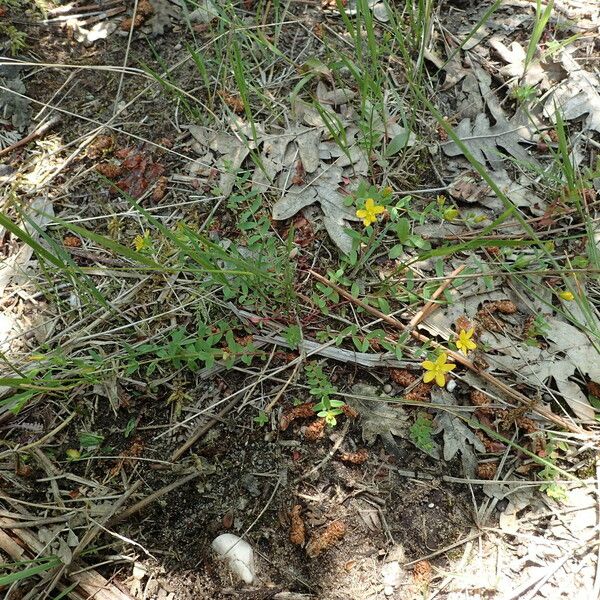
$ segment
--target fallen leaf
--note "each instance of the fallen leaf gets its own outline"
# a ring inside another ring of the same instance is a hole
[[[463,119],[454,130],[456,134],[476,160],[485,165],[487,161],[494,170],[502,170],[505,158],[500,151],[500,148],[522,164],[537,163],[520,144],[526,141],[532,141],[532,137],[527,127],[520,123],[520,115],[509,120],[491,88],[491,77],[482,68],[475,66],[474,70],[477,76],[482,97],[485,99],[487,106],[495,121],[493,126],[485,113],[479,113],[473,121],[469,118]],[[441,145],[443,152],[449,156],[457,156],[463,153],[454,141],[449,141]]]

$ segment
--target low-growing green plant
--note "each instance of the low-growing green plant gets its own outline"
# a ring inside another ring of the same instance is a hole
[[[269,421],[269,417],[267,413],[261,410],[262,411],[259,411],[258,415],[253,418],[253,420],[258,426],[262,427],[266,425]]]
[[[318,402],[314,405],[313,409],[319,417],[324,418],[328,426],[333,427],[338,423],[336,417],[343,413],[342,407],[345,406],[345,401],[335,399],[330,396],[338,393],[337,387],[333,385],[323,371],[321,364],[317,363],[306,363],[305,368],[306,377],[309,387],[309,393],[317,398]]]
[[[27,34],[25,32],[18,29],[13,25],[9,23],[0,23],[0,37],[5,36],[8,38],[9,50],[13,57],[26,47]]]
[[[544,492],[550,497],[560,502],[565,501],[568,496],[568,491],[565,486],[557,482],[559,472],[554,466],[560,457],[562,452],[567,452],[569,448],[567,443],[563,441],[557,441],[551,438],[548,442],[546,448],[546,453],[544,457],[548,464],[545,464],[542,470],[538,472],[538,478],[545,482],[540,486],[540,491]]]
[[[194,335],[189,334],[185,328],[180,327],[172,331],[169,339],[162,343],[149,343],[141,344],[135,347],[127,347],[127,356],[125,374],[130,375],[144,367],[145,376],[152,375],[155,371],[162,372],[168,367],[179,369],[186,367],[195,371],[200,367],[212,367],[217,359],[224,361],[226,367],[230,368],[238,358],[248,366],[256,355],[256,347],[251,343],[243,345],[236,341],[231,323],[223,321],[215,326],[210,326],[200,323]]]
[[[409,430],[410,438],[416,446],[420,448],[426,452],[430,452],[435,446],[432,433],[433,431],[433,427],[432,420],[425,414],[419,411],[417,418]]]

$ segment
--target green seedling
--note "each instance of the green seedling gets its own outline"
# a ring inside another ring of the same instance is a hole
[[[333,427],[338,423],[336,417],[343,413],[342,407],[345,407],[345,402],[330,397],[338,393],[338,389],[330,381],[323,371],[321,365],[317,363],[308,363],[305,367],[306,376],[309,386],[309,393],[317,398],[318,402],[314,405],[313,409],[319,417],[324,418],[328,426]]]

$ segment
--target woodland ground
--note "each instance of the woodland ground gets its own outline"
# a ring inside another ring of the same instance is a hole
[[[600,406],[600,235],[597,192],[600,188],[600,5],[593,0],[400,1],[266,0],[223,1],[153,0],[60,4],[0,0],[0,257],[0,593],[9,600],[61,599],[139,600],[254,599],[587,599],[600,597],[598,417]],[[222,532],[241,536],[253,547],[256,575],[252,583],[241,583],[210,546]]]

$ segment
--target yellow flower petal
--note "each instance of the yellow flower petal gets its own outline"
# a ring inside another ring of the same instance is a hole
[[[356,216],[361,219],[363,219],[367,217],[368,216],[368,212],[366,210],[360,209],[356,211]]]
[[[436,376],[435,372],[433,371],[428,371],[424,373],[423,377],[423,381],[426,383],[428,383],[432,381]]]
[[[435,363],[434,363],[431,361],[427,360],[422,363],[421,364],[424,369],[429,370],[434,370],[435,368]]]
[[[441,387],[444,387],[445,383],[445,377],[443,373],[437,373],[435,376],[435,380],[437,385]]]
[[[445,364],[447,360],[447,354],[445,353],[441,353],[436,360],[435,363],[437,366],[441,366]]]
[[[441,371],[445,373],[453,370],[456,368],[456,364],[450,363],[449,363],[441,366]]]
[[[566,290],[559,293],[560,298],[566,301],[570,301],[574,300],[574,295],[571,291]]]

